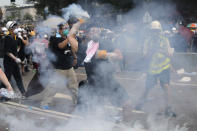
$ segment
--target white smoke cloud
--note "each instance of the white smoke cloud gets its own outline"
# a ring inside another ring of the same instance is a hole
[[[79,18],[90,18],[90,16],[87,11],[83,10],[81,6],[76,4],[72,4],[67,7],[62,9],[64,19],[67,21],[68,21],[69,17],[70,15],[71,17],[71,15],[76,17]]]
[[[25,116],[16,117],[10,116],[3,118],[9,125],[11,131],[19,131],[17,130],[32,131],[36,130],[39,131],[47,131],[52,129],[55,131],[61,131],[65,130],[72,131],[110,131],[114,130],[115,124],[113,121],[109,120],[112,116],[104,107],[105,104],[108,104],[108,102],[103,102],[96,98],[91,98],[89,92],[84,92],[83,96],[88,100],[88,107],[82,110],[82,108],[76,109],[75,113],[84,117],[83,120],[72,119],[67,123],[61,124],[57,126],[52,124],[48,122],[39,127],[34,119],[29,118]],[[150,35],[149,32],[146,32],[143,27],[144,25],[141,26],[143,18],[142,18],[146,10],[153,12],[152,16],[154,20],[158,19],[162,21],[166,21],[166,18],[160,18],[170,13],[174,9],[174,5],[167,5],[163,6],[157,3],[154,3],[148,7],[144,7],[140,4],[134,9],[130,12],[123,15],[123,22],[119,25],[115,25],[110,28],[113,30],[121,29],[116,32],[119,38],[116,42],[121,44],[121,51],[126,51],[133,50],[138,52],[136,53],[141,53],[141,39],[143,39],[145,35]],[[126,131],[184,131],[188,130],[186,126],[181,126],[177,125],[173,126],[168,124],[172,121],[168,119],[163,118],[162,120],[156,120],[152,117],[148,117],[150,118],[146,122],[149,124],[148,128],[139,122],[133,123],[128,126],[122,126],[120,123],[121,128],[117,130]],[[63,16],[66,22],[71,14],[77,17],[85,17],[90,18],[89,14],[85,11],[78,5],[73,4],[63,9],[64,14]],[[47,84],[48,79],[55,81],[58,83],[56,88],[58,88],[58,84],[66,84],[64,77],[56,75],[50,69],[42,75],[40,79],[43,85]],[[44,22],[43,21],[44,25],[48,25],[47,30],[41,26],[37,26],[38,32],[51,32],[50,30],[56,26],[61,20],[54,24],[56,18],[60,18],[55,16],[53,20],[49,20]],[[31,47],[34,48],[38,48],[37,50],[42,53],[46,53],[45,52],[42,46]],[[104,17],[103,24],[107,27],[108,25],[108,19]],[[45,63],[37,57],[37,61],[41,64],[48,65],[48,62]],[[45,66],[41,66],[45,72],[46,71]],[[104,66],[103,67],[104,71],[109,69]],[[135,57],[132,55],[126,57],[130,58]],[[122,29],[126,29],[125,33]],[[118,114],[116,111],[114,115]],[[104,14],[100,14],[101,17]],[[166,26],[170,26],[167,23]],[[123,25],[127,24],[127,26]],[[48,34],[51,35],[51,33]]]
[[[169,119],[165,118],[158,118],[153,116],[149,116],[145,122],[147,126],[142,125],[138,120],[135,120],[135,122],[126,125],[122,124],[117,124],[113,122],[106,119],[108,117],[108,113],[105,109],[100,106],[95,106],[94,111],[92,110],[85,113],[81,119],[72,118],[67,121],[66,121],[59,119],[52,118],[48,119],[47,117],[43,116],[35,115],[30,113],[24,112],[21,116],[22,111],[17,111],[17,112],[5,106],[1,106],[1,108],[2,112],[0,112],[1,116],[1,123],[5,122],[5,124],[9,124],[8,125],[7,129],[10,131],[42,131],[49,131],[47,130],[59,131],[65,130],[72,131],[104,131],[115,131],[113,130],[122,131],[188,131],[188,128],[186,124],[184,125],[173,125],[173,121]]]

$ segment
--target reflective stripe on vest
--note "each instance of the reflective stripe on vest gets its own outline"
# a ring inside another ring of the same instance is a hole
[[[170,68],[170,59],[164,55],[160,53],[154,55],[152,60],[150,64],[149,73],[154,74],[158,74],[167,69]]]

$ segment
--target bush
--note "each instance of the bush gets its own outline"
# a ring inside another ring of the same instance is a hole
[[[28,20],[32,21],[33,19],[32,15],[28,13],[26,13],[23,17],[24,20]]]

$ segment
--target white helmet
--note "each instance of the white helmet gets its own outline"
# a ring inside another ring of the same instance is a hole
[[[23,31],[22,28],[18,28],[18,32],[22,32]]]
[[[17,29],[13,29],[15,30],[13,31],[15,35],[16,34],[18,33],[18,28],[15,28]]]
[[[48,35],[46,34],[45,33],[44,38],[48,38]]]
[[[21,28],[23,33],[24,31],[25,33],[25,29],[23,28]]]
[[[161,25],[159,21],[153,21],[152,23],[151,21],[150,28],[153,29],[162,30],[162,29]]]
[[[176,28],[174,27],[173,26],[172,31],[176,31]]]
[[[17,25],[16,21],[8,21],[6,25],[6,28],[9,29],[13,27],[15,25]]]
[[[9,30],[5,27],[2,27],[2,31],[4,32]]]

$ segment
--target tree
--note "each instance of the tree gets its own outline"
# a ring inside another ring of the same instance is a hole
[[[33,18],[31,14],[27,13],[23,16],[24,21],[25,20],[33,21]]]
[[[6,16],[6,21],[16,20],[17,18],[17,12],[10,12],[12,13],[8,16]]]
[[[47,6],[48,8],[48,10],[50,14],[59,15],[61,15],[62,14],[61,9],[68,6],[69,5],[73,3],[76,3],[80,1],[81,0],[30,0],[28,1],[32,1],[36,2],[36,5],[35,6],[39,15],[40,13],[43,16],[47,15],[46,14],[44,10]],[[133,0],[122,0],[124,1],[118,0],[86,0],[80,3],[85,4],[87,4],[84,6],[90,5],[91,2],[95,2],[96,1],[100,3],[107,3],[112,5],[116,8],[114,9],[120,10],[127,11],[131,9],[134,5],[132,1]]]
[[[28,1],[32,1],[36,2],[35,7],[37,10],[38,14],[43,15],[41,16],[45,16],[46,14],[44,10],[47,6],[48,8],[48,10],[50,14],[59,15],[61,15],[62,14],[61,9],[68,6],[69,5],[73,3],[75,3],[78,1],[76,0],[30,0]]]
[[[125,12],[133,8],[134,6],[133,0],[101,0],[98,2],[104,3],[108,3],[114,6],[116,10],[120,10]]]
[[[2,19],[3,13],[1,7],[0,10],[0,22]]]

